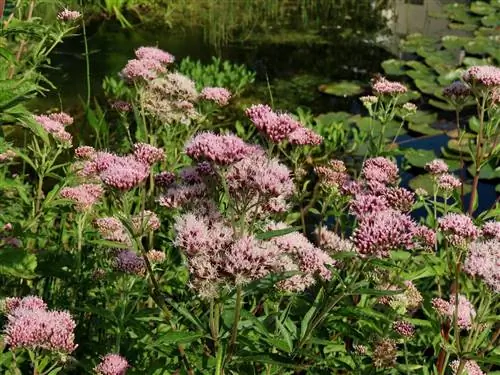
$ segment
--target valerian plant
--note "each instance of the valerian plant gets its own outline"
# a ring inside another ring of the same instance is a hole
[[[386,125],[396,117],[404,120],[417,109],[400,101],[407,87],[382,78],[373,83],[374,96],[362,99],[374,120],[367,155],[345,159],[311,158],[328,150],[330,137],[324,138],[299,118],[261,103],[251,106],[241,113],[238,128],[218,123],[216,114],[238,111],[226,87],[202,87],[176,70],[173,56],[157,47],[140,47],[121,72],[121,81],[107,79],[108,94],[116,95],[108,108],[87,110],[87,119],[94,118],[89,144],[79,145],[69,131],[73,118],[62,111],[28,117],[31,131],[23,148],[1,139],[0,158],[2,208],[11,205],[0,218],[0,271],[2,282],[3,341],[0,365],[4,373],[121,375],[128,374],[378,374],[486,374],[498,364],[498,311],[500,230],[498,205],[474,218],[464,207],[460,192],[464,181],[452,174],[444,160],[435,160],[425,165],[432,178],[433,191],[412,191],[402,186],[400,168],[387,142]],[[477,99],[479,126],[476,140],[469,143],[475,175],[497,156],[499,68],[475,67],[465,73],[459,89]],[[72,19],[72,11],[63,11],[61,18]],[[450,98],[461,108],[457,91]],[[108,123],[119,125],[110,133]],[[247,138],[239,138],[242,126]],[[413,215],[419,208],[425,215]]]

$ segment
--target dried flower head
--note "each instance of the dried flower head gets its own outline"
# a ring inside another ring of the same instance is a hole
[[[155,250],[154,249],[147,252],[147,256],[150,262],[153,263],[162,263],[165,261],[166,257],[165,253],[163,251]]]
[[[467,98],[471,95],[471,91],[469,87],[462,82],[460,81],[456,81],[451,84],[443,89],[443,95],[453,101],[462,101]]]
[[[155,180],[155,185],[162,188],[167,188],[171,186],[175,181],[176,177],[175,173],[167,171],[166,171],[158,173],[154,178]]]
[[[378,101],[378,97],[376,96],[361,96],[360,99],[364,106],[368,108],[371,108],[372,105],[377,103]]]
[[[373,350],[372,359],[375,367],[380,368],[389,368],[394,367],[397,357],[397,347],[396,342],[392,339],[385,338],[375,342]]]

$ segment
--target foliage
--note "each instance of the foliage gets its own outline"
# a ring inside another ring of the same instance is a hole
[[[471,204],[467,208],[463,199],[468,187],[450,172],[459,168],[439,160],[431,153],[400,149],[397,143],[406,123],[432,123],[432,114],[421,112],[408,101],[416,96],[400,83],[378,78],[372,82],[373,95],[361,98],[369,116],[335,113],[316,116],[300,108],[295,115],[264,105],[253,105],[244,112],[221,86],[207,96],[201,88],[224,85],[236,95],[251,84],[254,76],[243,67],[216,60],[208,66],[187,61],[177,71],[170,55],[154,47],[138,50],[121,72],[120,80],[108,78],[104,83],[108,101],[88,100],[78,139],[68,132],[74,119],[61,111],[34,117],[25,110],[26,101],[40,89],[39,65],[24,63],[15,81],[22,81],[23,72],[35,72],[26,78],[33,86],[14,85],[1,98],[5,117],[21,105],[24,111],[12,123],[25,120],[23,145],[10,133],[0,136],[0,252],[1,310],[5,315],[0,370],[4,374],[107,374],[112,367],[115,374],[323,374],[327,373],[462,374],[476,367],[488,374],[498,367],[498,252],[500,235],[498,203],[488,211],[476,212],[478,177],[496,177],[498,156],[498,86],[469,71],[462,79],[468,98],[447,97],[459,115],[468,99],[476,102],[477,113],[468,124],[474,135],[456,146],[461,168],[466,160],[472,167]],[[412,186],[415,192],[401,187],[402,173],[396,159],[406,152],[408,163],[429,172]],[[12,43],[2,49],[12,64]]]

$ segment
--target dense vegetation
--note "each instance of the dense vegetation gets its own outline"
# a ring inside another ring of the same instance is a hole
[[[401,46],[413,56],[407,60],[389,59],[381,65],[388,76],[402,78],[401,83],[378,75],[369,82],[335,82],[319,87],[328,95],[358,97],[362,113],[332,112],[316,116],[302,108],[291,114],[275,107],[272,85],[268,84],[270,103],[249,103],[245,95],[253,86],[257,76],[244,66],[214,58],[210,64],[182,59],[151,45],[139,47],[117,76],[107,76],[101,84],[105,97],[93,95],[85,21],[93,7],[64,9],[51,16],[52,3],[19,0],[3,20],[0,36],[0,257],[1,336],[0,371],[4,374],[89,374],[112,375],[137,374],[495,374],[500,363],[498,314],[500,282],[500,207],[497,198],[488,209],[477,209],[486,198],[478,193],[481,180],[498,180],[500,149],[500,75],[498,50],[494,49],[500,2],[447,7],[448,18],[472,34],[438,40],[410,35]],[[65,38],[78,35],[84,40],[87,90],[79,111],[69,114],[63,97],[59,108],[43,114],[32,108],[32,100],[55,88],[45,75],[51,68],[51,54]],[[401,135],[410,132],[428,137],[446,133],[450,138],[439,159],[434,151],[401,148]],[[107,1],[97,4],[130,28],[126,5],[137,7],[138,2]],[[330,2],[319,1],[318,9],[305,0],[291,10],[318,17]],[[436,129],[437,109],[451,112],[452,128]],[[410,167],[422,171],[404,187],[402,179]],[[256,1],[254,5],[275,21],[279,15]],[[455,48],[463,48],[466,55],[456,62]],[[233,2],[230,14],[242,16]],[[351,12],[366,12],[361,4]]]

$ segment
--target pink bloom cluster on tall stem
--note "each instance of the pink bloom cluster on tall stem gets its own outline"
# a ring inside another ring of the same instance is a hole
[[[136,57],[141,60],[145,59],[148,60],[155,60],[163,64],[167,65],[172,63],[175,61],[175,57],[171,54],[156,47],[147,47],[143,46],[138,48],[135,52]]]
[[[73,123],[73,118],[65,113],[55,113],[48,115],[44,115],[34,116],[35,121],[36,121],[49,133],[56,139],[63,143],[67,143],[71,144],[72,140],[71,134],[65,130],[65,126],[69,125]]]
[[[362,172],[363,177],[367,180],[381,183],[386,184],[393,184],[397,182],[398,176],[398,168],[396,164],[388,159],[383,157],[374,157],[366,160],[363,165]]]
[[[450,213],[438,219],[438,227],[452,246],[457,246],[462,247],[477,238],[479,234],[479,231],[469,216],[462,214]]]
[[[488,221],[482,226],[481,230],[481,234],[484,238],[489,239],[495,239],[499,241],[500,241],[500,222],[498,221]]]
[[[74,187],[68,187],[61,189],[60,195],[64,198],[71,200],[75,205],[76,209],[79,211],[84,211],[89,210],[92,206],[98,202],[100,198],[104,195],[104,190],[102,186],[98,184],[84,184]]]
[[[209,132],[202,132],[192,138],[185,147],[186,154],[193,159],[199,161],[207,161],[221,165],[228,165],[236,162],[256,152],[259,148],[248,144],[238,137],[231,134],[223,135],[219,135]]]
[[[30,296],[26,297],[21,300],[11,300],[7,303],[8,307],[7,323],[5,329],[5,343],[14,349],[18,348],[31,349],[29,350],[43,349],[54,352],[72,353],[76,348],[74,330],[76,325],[70,314],[63,311],[53,311],[47,310],[46,304],[39,298]]]
[[[408,91],[408,89],[402,83],[390,81],[383,77],[382,77],[374,81],[372,85],[373,92],[377,95],[388,95],[392,96],[395,95],[402,94]]]
[[[329,161],[327,165],[315,166],[314,170],[320,181],[323,185],[337,188],[342,186],[349,180],[349,176],[345,165],[343,161],[334,159]]]
[[[123,357],[118,354],[110,353],[103,357],[101,361],[93,370],[99,375],[125,375],[129,367],[128,361]]]
[[[430,162],[425,164],[425,168],[430,174],[435,175],[440,175],[448,172],[448,166],[443,160],[439,159],[434,159],[434,160]]]
[[[152,59],[133,59],[128,61],[126,65],[120,73],[120,76],[128,82],[133,82],[141,80],[145,80],[147,81],[155,79],[159,73],[163,73],[167,71],[164,66],[160,61]]]
[[[132,250],[121,250],[117,252],[114,261],[114,268],[121,272],[142,276],[146,273],[146,264],[144,258],[140,256]]]
[[[322,137],[305,127],[299,122],[292,118],[289,114],[283,113],[276,113],[267,105],[260,104],[254,105],[246,109],[246,114],[258,130],[273,142],[278,143],[286,140],[292,144],[299,145],[319,145],[322,141]]]
[[[132,242],[131,236],[123,225],[121,221],[113,217],[105,217],[94,220],[94,224],[97,229],[102,236],[107,240],[121,243],[127,246],[131,246]]]
[[[473,66],[466,71],[462,76],[462,79],[473,86],[480,85],[485,87],[492,88],[496,86],[500,86],[500,68],[493,66]]]
[[[206,100],[212,101],[220,106],[224,106],[228,104],[231,98],[231,92],[225,88],[217,87],[205,87],[201,92],[200,97]]]
[[[135,145],[133,155],[119,156],[111,153],[100,151],[94,151],[87,149],[78,148],[79,152],[86,160],[79,174],[88,177],[97,177],[106,185],[121,190],[129,190],[139,185],[149,176],[151,164],[163,158],[163,151],[150,145],[140,143]]]
[[[460,373],[463,375],[487,375],[487,374],[483,372],[479,366],[476,361],[470,360],[466,360],[465,362],[465,366],[463,367],[463,371]],[[453,375],[457,375],[459,367],[460,367],[460,362],[459,360],[455,360],[450,363],[450,366],[453,372]]]
[[[473,306],[464,295],[458,295],[458,303],[456,307],[456,300],[454,294],[450,298],[449,302],[444,300],[440,298],[436,298],[432,300],[432,305],[435,311],[440,315],[448,319],[452,322],[454,321],[455,311],[456,315],[457,323],[458,327],[462,329],[469,330],[472,326],[472,322],[476,315],[476,312]]]
[[[500,240],[492,239],[492,240],[472,242],[469,246],[468,253],[463,266],[464,272],[471,276],[480,278],[496,293],[500,293]]]
[[[387,210],[373,213],[361,218],[359,225],[353,232],[352,239],[359,253],[364,256],[372,256],[382,258],[389,256],[389,251],[399,249],[409,249],[413,247],[414,243],[413,239],[415,231],[416,225],[409,215],[393,210]]]

